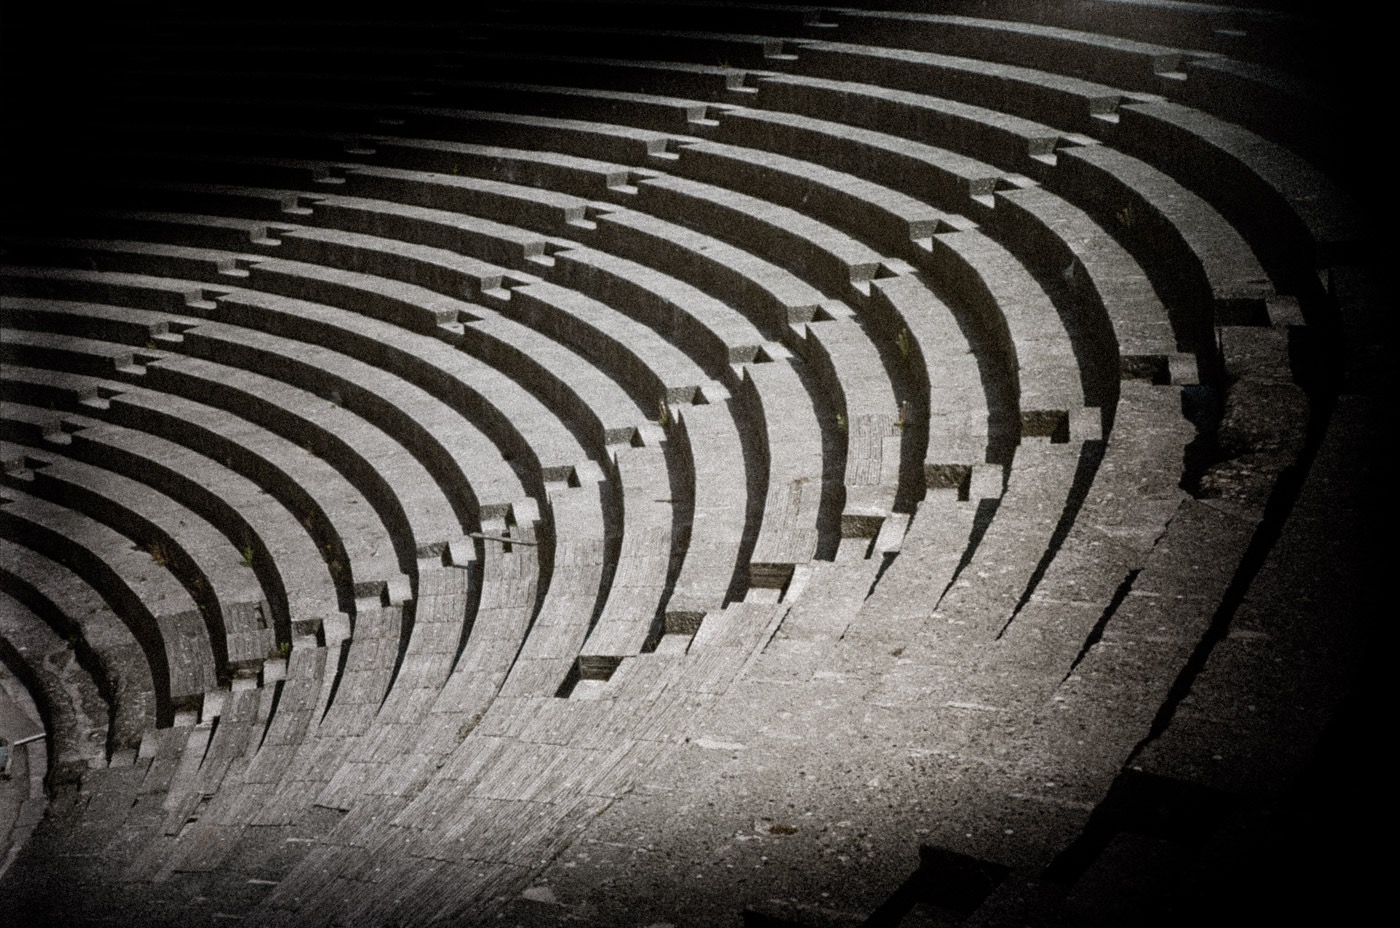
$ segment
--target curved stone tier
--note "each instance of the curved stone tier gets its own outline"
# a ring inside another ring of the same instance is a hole
[[[511,925],[996,926],[1205,923],[1285,884],[1280,837],[1307,818],[1360,698],[1384,371],[1370,231],[1318,77],[1289,58],[1314,26],[1285,13],[1153,0],[886,2],[838,8],[696,0],[519,0],[496,7],[355,21],[337,11],[288,16],[190,8],[122,26],[83,72],[102,87],[69,132],[12,141],[81,168],[47,194],[27,191],[0,230],[0,709],[47,732],[19,755],[25,790],[0,783],[0,890],[6,912],[53,924],[326,926]],[[1221,904],[1223,861],[1263,859]]]

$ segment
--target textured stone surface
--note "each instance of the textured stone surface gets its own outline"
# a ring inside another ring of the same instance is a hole
[[[0,790],[0,890],[22,924],[350,926],[482,925],[1083,926],[1269,920],[1329,906],[1329,920],[1355,920],[1334,887],[1376,886],[1342,824],[1374,818],[1359,751],[1379,552],[1385,279],[1367,266],[1343,149],[1308,83],[1321,23],[1204,4],[952,0],[934,12],[557,0],[441,18],[398,8],[371,22],[182,10],[25,32],[4,74],[16,86],[19,170],[5,170],[0,312],[0,698],[33,707],[48,736],[16,753]],[[82,92],[47,79],[71,65]]]

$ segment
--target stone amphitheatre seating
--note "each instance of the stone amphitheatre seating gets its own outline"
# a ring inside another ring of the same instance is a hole
[[[446,18],[415,8],[378,20],[183,10],[118,26],[89,66],[97,87],[66,133],[20,133],[33,182],[8,176],[0,250],[0,721],[44,727],[0,785],[0,899],[27,924],[414,926],[418,925],[1085,926],[1199,923],[1256,910],[1295,874],[1279,862],[1320,835],[1313,790],[1352,774],[1336,753],[1366,691],[1362,661],[1379,487],[1382,289],[1353,161],[1320,75],[1297,61],[1316,25],[1278,10],[1144,0],[884,2],[845,7],[704,0],[519,0]],[[1229,896],[1220,875],[1255,859]]]

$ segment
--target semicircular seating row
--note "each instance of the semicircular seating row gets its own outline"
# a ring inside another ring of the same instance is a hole
[[[1280,476],[1304,448],[1309,402],[1288,371],[1289,329],[1326,318],[1319,273],[1346,256],[1356,240],[1345,196],[1259,125],[1241,128],[1179,91],[1215,59],[1096,33],[944,15],[729,9],[732,32],[705,30],[711,4],[541,3],[452,30],[363,31],[326,24],[204,23],[219,42],[151,56],[120,79],[143,118],[110,125],[109,193],[39,233],[10,236],[1,277],[0,654],[21,663],[52,732],[55,771],[76,780],[114,770],[166,769],[161,810],[137,828],[122,880],[223,867],[250,826],[295,824],[317,806],[350,812],[316,866],[349,874],[353,831],[394,820],[404,875],[433,855],[419,850],[482,828],[504,844],[472,855],[522,866],[619,790],[692,693],[718,692],[772,636],[827,641],[919,640],[944,663],[1039,667],[1023,711],[1056,694],[1107,627],[1132,628],[1134,590],[1189,597],[1170,644],[1147,656],[1146,706],[1156,706],[1207,626]],[[1269,416],[1270,446],[1234,450],[1252,469],[1192,457],[1222,410],[1236,419]],[[303,918],[322,904],[308,857],[248,904],[268,917]],[[581,800],[548,820],[501,824],[498,802],[524,792]],[[403,917],[477,912],[493,898],[490,880]],[[1215,570],[1171,573],[1171,552],[1208,544]],[[490,791],[490,778],[535,762],[556,772]],[[453,796],[475,810],[444,831],[427,818]],[[244,49],[240,69],[226,68],[222,42]],[[1231,519],[1194,497],[1227,498]]]

